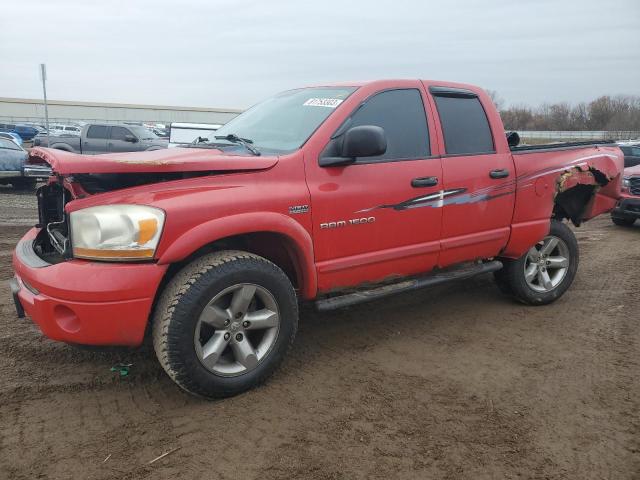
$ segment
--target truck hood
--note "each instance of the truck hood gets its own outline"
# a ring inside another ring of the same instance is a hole
[[[226,154],[216,149],[192,148],[177,148],[140,152],[118,153],[95,155],[81,155],[54,149],[35,147],[30,150],[28,165],[39,165],[48,164],[54,173],[59,175],[84,174],[135,173],[169,173],[192,172],[231,171],[264,170],[273,167],[278,161],[278,156],[249,156]]]

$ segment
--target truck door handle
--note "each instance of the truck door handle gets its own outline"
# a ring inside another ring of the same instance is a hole
[[[438,178],[434,176],[430,177],[428,177],[416,178],[412,179],[411,184],[412,187],[417,188],[429,187],[436,186],[438,183]]]
[[[509,176],[509,170],[505,169],[495,169],[497,170],[492,170],[489,174],[489,176],[493,179],[498,179],[505,178]]]

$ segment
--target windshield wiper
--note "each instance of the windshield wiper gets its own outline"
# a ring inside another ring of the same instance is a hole
[[[233,143],[239,144],[243,146],[255,156],[260,156],[261,152],[252,145],[253,141],[249,139],[242,138],[234,134],[230,134],[223,136],[215,136],[215,139],[222,140],[226,140]]]

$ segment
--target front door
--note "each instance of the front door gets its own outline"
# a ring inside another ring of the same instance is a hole
[[[359,125],[375,125],[384,128],[387,141],[386,153],[376,157],[359,158],[351,165],[325,168],[318,166],[318,156],[306,160],[307,181],[310,190],[314,235],[314,246],[320,291],[427,271],[436,265],[438,259],[442,209],[437,208],[442,173],[440,158],[431,158],[430,137],[427,117],[432,118],[425,108],[424,91],[416,81],[415,87],[374,92],[356,107],[337,132]]]
[[[128,152],[133,150],[131,141],[127,141],[127,137],[131,138],[132,137],[136,138],[134,134],[130,130],[125,127],[117,126],[112,126],[110,132],[110,137],[108,143],[108,152]]]

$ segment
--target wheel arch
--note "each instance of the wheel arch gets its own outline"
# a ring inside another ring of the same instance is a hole
[[[171,264],[166,276],[170,278],[187,263],[204,254],[222,250],[242,250],[262,256],[281,268],[299,291],[303,298],[310,299],[315,297],[317,289],[317,281],[313,256],[313,247],[310,235],[299,223],[287,216],[271,212],[255,212],[212,220],[185,232],[161,252],[158,259],[158,264]]]

